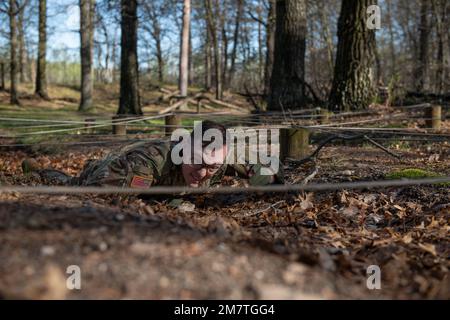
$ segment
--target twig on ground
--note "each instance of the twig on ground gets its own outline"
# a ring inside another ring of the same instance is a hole
[[[248,214],[247,217],[252,216],[257,216],[271,209],[277,210],[277,206],[278,206],[286,201],[285,200],[281,200],[279,201],[274,203],[263,209],[261,209],[252,213]]]
[[[397,155],[392,152],[380,144],[373,140],[369,137],[365,135],[364,134],[364,139],[365,139],[372,144],[377,147],[399,160],[401,159],[400,156]]]

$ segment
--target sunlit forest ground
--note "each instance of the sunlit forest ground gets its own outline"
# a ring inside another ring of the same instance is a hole
[[[286,299],[333,298],[449,298],[449,242],[450,196],[448,183],[431,186],[418,186],[320,192],[306,192],[277,195],[240,194],[223,196],[186,196],[174,202],[174,197],[98,196],[92,195],[60,196],[8,193],[0,195],[0,261],[0,298],[229,298]],[[401,157],[397,160],[381,150],[361,141],[332,144],[324,148],[316,163],[318,172],[310,183],[325,183],[441,176],[450,175],[450,145],[448,141],[412,141],[386,137],[381,143]],[[88,159],[97,159],[130,142],[125,139],[115,141],[110,127],[97,129],[92,137],[82,131],[75,136],[64,133],[15,138],[1,138],[0,185],[39,185],[39,180],[35,176],[22,174],[21,163],[24,158],[34,157],[42,167],[52,167],[73,175],[79,174]],[[32,85],[20,85],[22,106],[8,106],[8,93],[0,93],[0,117],[17,117],[34,119],[81,120],[91,117],[110,119],[116,112],[119,95],[117,85],[96,85],[94,92],[95,110],[83,114],[77,113],[79,94],[76,87],[49,86],[50,102],[33,98]],[[63,284],[65,267],[72,264],[79,265],[83,271],[83,290],[68,292]],[[311,173],[311,164],[301,166],[287,160],[284,167],[288,183],[296,183]],[[158,110],[159,89],[150,88],[141,90],[144,112],[151,114]],[[366,285],[368,265],[379,265],[382,271],[382,290],[369,290]],[[421,119],[409,121],[384,121],[364,126],[417,129],[423,126]],[[3,136],[22,132],[14,122],[1,121],[0,132]],[[242,97],[229,94],[228,99],[250,109],[250,104]],[[382,114],[396,111],[381,105],[373,105],[370,110]],[[228,178],[223,184],[241,186],[246,182],[236,178]],[[450,124],[446,119],[439,134],[450,134]],[[322,137],[312,135],[313,149]],[[95,139],[96,144],[80,144]],[[367,118],[357,116],[353,121]]]

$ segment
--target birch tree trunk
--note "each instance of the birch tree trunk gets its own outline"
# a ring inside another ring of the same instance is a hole
[[[190,27],[190,19],[191,5],[190,0],[184,0],[183,11],[183,20],[181,40],[180,56],[179,71],[179,84],[180,96],[186,97],[188,93],[189,71],[189,49]]]

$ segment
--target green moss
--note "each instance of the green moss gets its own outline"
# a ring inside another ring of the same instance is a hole
[[[391,179],[397,179],[406,178],[411,179],[426,178],[439,177],[443,176],[433,172],[415,168],[411,168],[407,169],[404,169],[399,171],[395,171],[390,173],[386,176],[386,178]]]
[[[410,168],[401,170],[397,171],[393,171],[385,176],[387,179],[413,179],[432,178],[445,177],[445,175],[437,174],[437,173],[416,168]],[[450,183],[441,183],[438,185],[445,186],[450,186]]]

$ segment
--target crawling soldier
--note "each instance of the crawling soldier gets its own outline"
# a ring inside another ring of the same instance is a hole
[[[248,179],[251,185],[265,185],[275,183],[283,183],[282,169],[272,174],[261,174],[261,170],[264,166],[260,164],[226,164],[225,160],[227,152],[226,137],[226,129],[221,125],[212,121],[203,121],[201,130],[202,136],[207,130],[214,129],[222,134],[223,146],[213,151],[213,157],[204,153],[207,145],[202,144],[202,159],[208,158],[214,160],[196,164],[182,163],[178,165],[173,163],[170,154],[175,143],[167,140],[140,142],[126,146],[118,151],[108,154],[103,160],[89,160],[78,177],[72,177],[60,171],[51,169],[41,169],[30,158],[22,163],[24,173],[37,172],[45,184],[84,186],[113,186],[139,188],[148,188],[152,186],[187,186],[191,187],[210,186],[221,183],[222,177],[226,175],[237,176]]]

